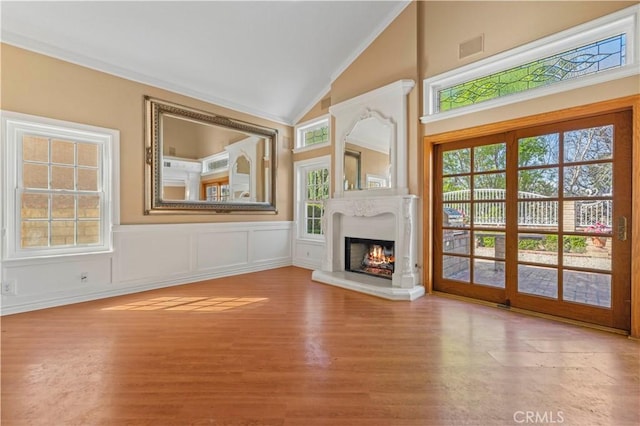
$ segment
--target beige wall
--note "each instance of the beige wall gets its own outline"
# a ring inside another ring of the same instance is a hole
[[[293,128],[244,114],[157,88],[117,77],[8,45],[2,44],[1,61],[1,109],[120,130],[120,179],[121,187],[120,208],[121,224],[254,221],[292,220],[292,163],[291,152],[279,146],[277,150],[277,215],[270,214],[180,215],[145,216],[143,212],[144,206],[144,165],[143,161],[144,143],[144,108],[143,97],[146,95],[261,125],[279,129],[280,139],[293,137]]]

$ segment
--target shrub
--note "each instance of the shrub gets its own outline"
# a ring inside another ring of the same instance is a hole
[[[575,253],[585,253],[587,244],[586,241],[586,237],[578,236],[565,236],[564,239],[564,245],[565,251],[569,251]]]
[[[539,243],[537,240],[531,239],[520,239],[518,243],[518,248],[522,250],[537,250],[539,247]]]
[[[558,248],[558,236],[556,235],[548,235],[544,237],[542,244],[545,250],[550,251],[557,252]]]
[[[481,237],[481,242],[483,247],[486,247],[491,248],[495,247],[495,237]]]

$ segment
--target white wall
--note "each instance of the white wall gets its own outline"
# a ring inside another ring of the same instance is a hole
[[[121,225],[114,228],[114,252],[105,254],[70,256],[33,260],[6,260],[2,262],[2,283],[14,282],[16,286],[16,295],[1,295],[1,311],[3,315],[91,300],[220,277],[292,265],[292,222],[279,221],[275,222],[254,222],[146,225]],[[87,274],[87,280],[82,283],[81,274]]]

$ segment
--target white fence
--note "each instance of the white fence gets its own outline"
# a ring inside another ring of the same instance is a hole
[[[564,230],[570,230],[572,223],[574,228],[589,228],[599,224],[603,227],[610,229],[612,222],[612,200],[580,201],[565,201],[564,218]],[[539,200],[546,197],[534,193],[518,191],[518,225],[523,226],[534,226],[541,227],[558,225],[558,201]],[[474,189],[474,217],[476,225],[495,226],[504,226],[506,221],[505,202],[507,192],[503,189]],[[471,197],[470,190],[461,190],[443,193],[443,198],[446,207],[453,208],[464,214],[467,221],[471,218],[469,210]]]

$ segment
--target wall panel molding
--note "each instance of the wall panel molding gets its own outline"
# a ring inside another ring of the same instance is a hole
[[[114,226],[114,252],[100,255],[84,256],[67,256],[29,261],[3,262],[2,280],[14,280],[17,284],[17,295],[2,295],[1,314],[5,315],[133,293],[210,279],[288,266],[292,265],[292,241],[293,223],[288,221],[272,222],[251,222],[200,224],[124,225]],[[87,282],[81,282],[81,274],[88,274]]]

